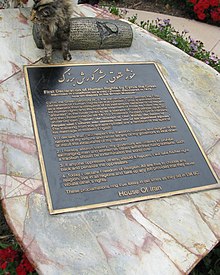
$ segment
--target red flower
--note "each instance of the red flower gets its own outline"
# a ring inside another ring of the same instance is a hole
[[[23,258],[21,262],[25,268],[27,270],[25,271],[32,272],[35,270],[31,264],[30,263],[25,254],[23,254],[22,258],[23,256]]]
[[[202,20],[206,19],[206,17],[205,10],[209,8],[210,5],[208,0],[200,0],[194,7],[194,11],[196,14],[198,18],[198,19]]]
[[[17,251],[13,250],[11,247],[7,247],[7,248],[0,250],[0,269],[5,270],[7,267],[8,263],[16,261],[16,260],[18,256]],[[8,273],[3,273],[6,274]]]
[[[197,3],[197,0],[187,0],[194,5]],[[218,1],[219,0],[217,0],[217,1]]]
[[[210,5],[209,0],[199,0],[198,4],[199,8],[204,9],[202,10],[208,9]]]
[[[17,275],[26,275],[27,274],[25,269],[24,269],[23,265],[19,264],[19,265],[16,269],[16,271]]]
[[[198,19],[203,20],[207,17],[206,16],[203,12],[200,12],[197,14],[198,18]]]
[[[218,8],[211,11],[211,17],[214,22],[220,22],[220,8]]]
[[[30,263],[24,253],[22,257],[23,258],[20,263],[19,265],[16,269],[17,275],[25,275],[30,272],[33,272],[35,270]]]
[[[10,262],[18,262],[18,252],[16,251],[11,247],[7,247],[7,248],[0,250],[0,270],[5,270]],[[26,257],[24,253],[22,256],[22,259],[16,269],[17,275],[25,275],[30,272],[34,272],[34,269]],[[3,273],[6,274],[10,274],[8,273]]]
[[[194,6],[194,11],[198,16],[199,13],[203,13],[204,11],[204,10],[201,5],[197,4]]]
[[[0,266],[0,270],[1,269],[3,270],[7,268],[7,262],[3,262]]]
[[[216,7],[219,5],[219,0],[210,0],[210,5],[213,7],[217,6]]]
[[[7,248],[0,250],[0,260],[9,262],[13,262],[17,257],[18,256],[17,251],[13,250],[11,247],[7,247]]]

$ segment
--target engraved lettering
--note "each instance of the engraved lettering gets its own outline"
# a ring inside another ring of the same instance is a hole
[[[114,201],[130,201],[144,199],[150,196],[175,192],[184,189],[197,188],[202,181],[201,187],[207,185],[204,181],[205,159],[197,160],[197,154],[201,156],[200,148],[196,143],[182,116],[181,112],[175,105],[175,101],[166,84],[154,64],[106,64],[102,65],[54,66],[46,68],[47,77],[43,74],[44,68],[31,74],[35,81],[28,87],[38,86],[34,88],[32,101],[35,108],[39,108],[34,117],[41,120],[33,125],[37,125],[42,149],[38,151],[43,153],[42,159],[46,160],[43,172],[48,179],[49,189],[55,188],[51,194],[55,199],[52,204],[73,205],[85,207],[87,204],[106,203],[107,197]],[[152,69],[149,74],[148,68]]]

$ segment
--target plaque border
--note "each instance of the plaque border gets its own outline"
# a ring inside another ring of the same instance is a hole
[[[42,177],[43,184],[45,189],[46,198],[48,209],[50,214],[57,214],[80,211],[120,205],[129,203],[140,202],[145,200],[149,200],[155,198],[159,198],[183,194],[188,192],[193,193],[199,191],[211,190],[213,189],[220,188],[220,184],[219,179],[210,162],[204,150],[201,145],[188,121],[186,116],[182,110],[170,86],[167,81],[162,72],[162,64],[152,61],[142,61],[138,62],[123,62],[101,63],[81,63],[73,64],[75,63],[55,64],[46,65],[42,64],[26,65],[23,66],[28,98],[29,105],[36,143],[37,145],[38,157],[40,165]],[[204,186],[197,187],[174,191],[164,193],[138,197],[133,198],[121,199],[116,201],[112,201],[81,206],[67,208],[53,209],[53,207],[45,165],[39,134],[38,130],[37,123],[33,101],[28,74],[28,68],[57,67],[77,66],[116,65],[128,65],[130,64],[153,64],[158,72],[171,96],[174,101],[188,128],[200,150],[208,166],[217,182],[217,183]]]

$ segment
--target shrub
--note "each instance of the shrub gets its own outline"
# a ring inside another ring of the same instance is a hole
[[[10,274],[24,275],[29,274],[37,274],[32,266],[29,262],[25,255],[20,249],[17,243],[13,245],[9,246],[2,243],[0,243],[0,274],[5,274],[3,275]]]
[[[145,22],[141,22],[141,27],[147,30],[157,36],[177,47],[185,52],[191,56],[192,56],[204,62],[220,72],[220,60],[213,52],[207,51],[204,49],[204,45],[201,41],[197,40],[195,40],[189,36],[187,36],[188,31],[186,30],[182,31],[181,33],[177,31],[171,26],[170,21],[169,19],[161,20],[162,19],[157,19],[157,20],[150,22],[149,21]]]
[[[171,26],[170,19],[166,19],[162,20],[159,18],[151,22],[149,20],[146,22],[142,21],[140,26],[148,31],[153,34],[168,42],[192,56],[204,62],[212,67],[220,73],[220,59],[212,52],[205,50],[204,45],[201,41],[195,40],[189,36],[187,36],[188,31],[186,30],[182,31],[181,33],[175,30],[175,28]],[[136,23],[137,19],[137,14],[127,19],[132,23],[138,24]],[[124,10],[121,14],[120,9],[117,8],[117,13],[120,17],[124,17]]]

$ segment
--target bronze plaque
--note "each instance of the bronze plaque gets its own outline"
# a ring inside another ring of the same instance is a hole
[[[53,214],[115,205],[171,195],[208,189],[217,187],[217,179],[182,112],[155,63],[130,63],[124,64],[66,65],[38,66],[26,66],[25,71],[28,94],[44,184],[50,213]]]

